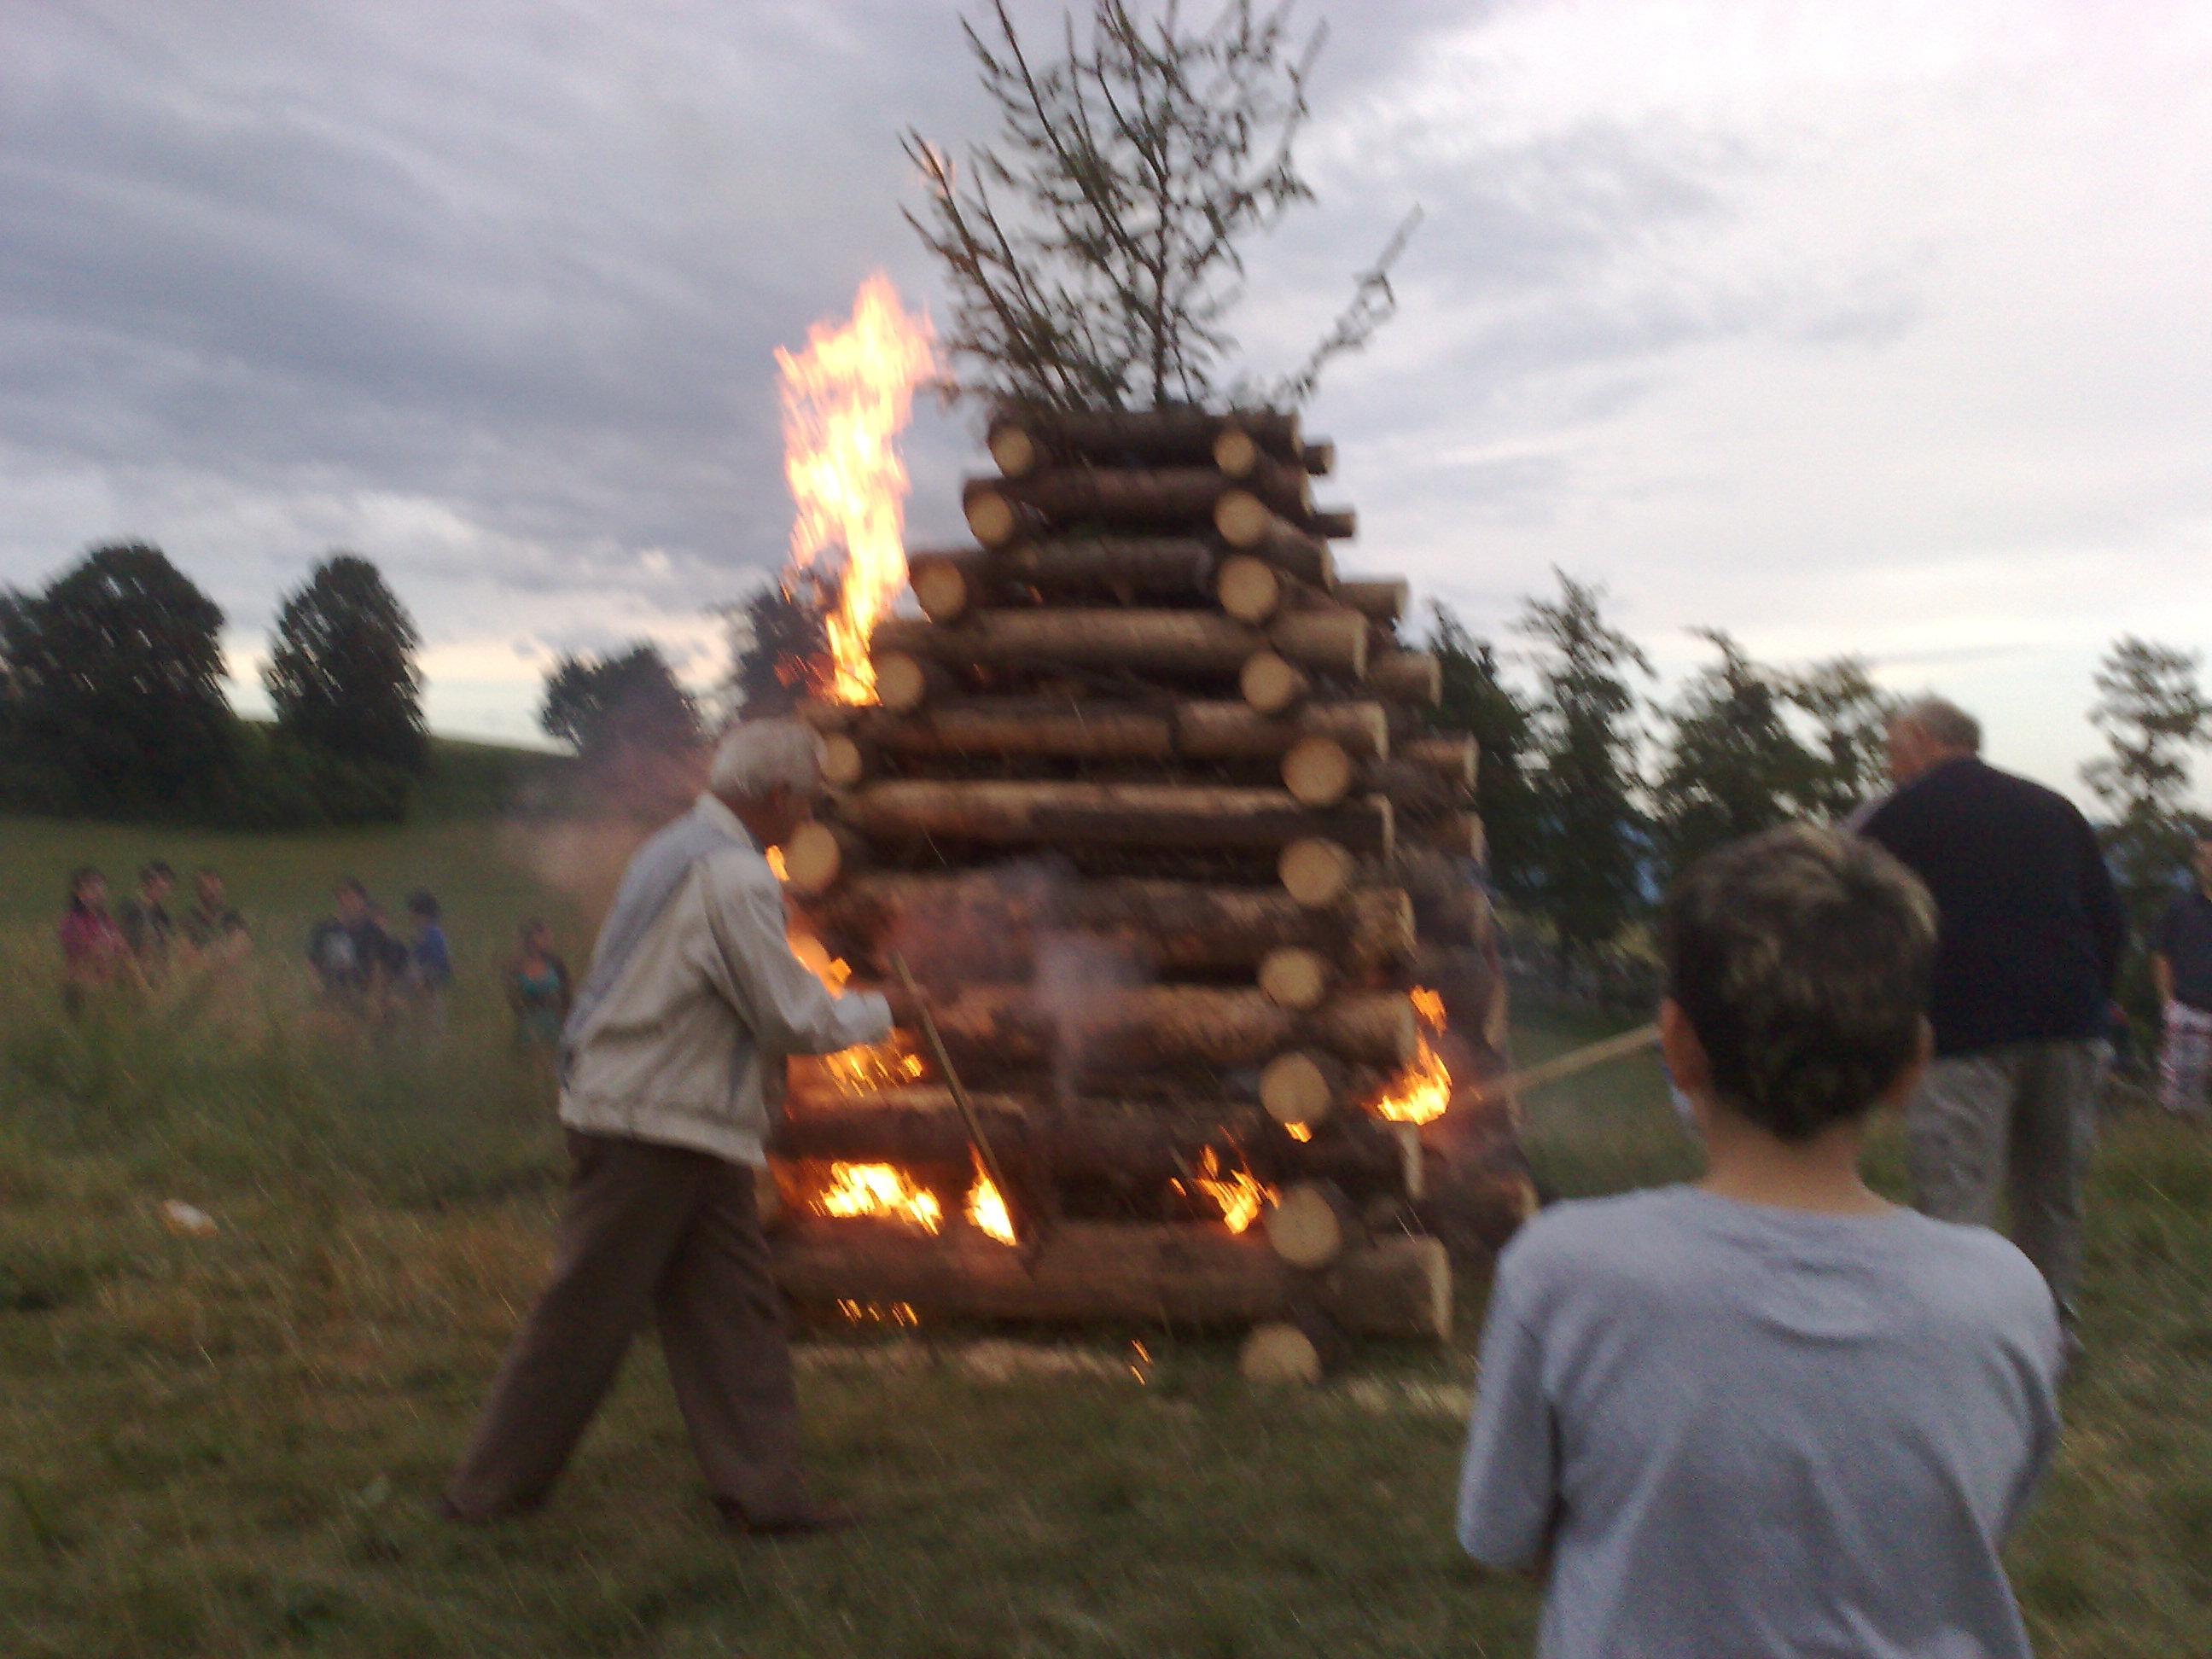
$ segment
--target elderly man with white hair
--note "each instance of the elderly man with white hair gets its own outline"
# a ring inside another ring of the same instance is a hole
[[[708,787],[691,811],[650,839],[628,866],[562,1035],[562,1115],[574,1167],[550,1278],[502,1364],[480,1425],[449,1481],[441,1511],[454,1520],[487,1521],[535,1509],[549,1492],[615,1377],[629,1340],[649,1310],[659,1328],[668,1370],[712,1499],[730,1525],[747,1532],[796,1534],[846,1524],[850,1516],[808,1498],[799,1463],[798,1413],[781,1309],[756,1207],[755,1178],[787,1054],[827,1053],[885,1039],[892,1026],[886,1000],[872,992],[832,995],[789,950],[781,889],[763,855],[805,820],[819,790],[820,738],[794,720],[763,720],[736,725],[719,744]]]
[[[2106,1065],[2108,1009],[2126,928],[2121,906],[2092,826],[2063,796],[1983,763],[1979,723],[1952,703],[1930,696],[1899,710],[1888,726],[1890,769],[1899,787],[1854,827],[1916,872],[1936,900],[1941,922],[1929,1005],[1936,1060],[1905,1112],[1907,1157],[1919,1209],[1941,1219],[1993,1226],[2002,1191],[2008,1197],[2013,1239],[2047,1279],[2073,1343],[2073,1289],[2081,1262],[2082,1188],[2094,1139],[2096,1096]]]

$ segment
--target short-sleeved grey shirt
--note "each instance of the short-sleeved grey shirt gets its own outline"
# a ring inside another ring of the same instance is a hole
[[[1935,1221],[1908,1210],[1850,1217],[1753,1206],[1682,1186],[1553,1207],[1525,1227],[1498,1261],[1459,1499],[1458,1535],[1472,1556],[1497,1567],[1528,1566],[1552,1551],[1539,1650],[1544,1659],[1740,1659],[1751,1656],[1956,1659],[2027,1655],[2027,1642],[1997,1553],[2056,1443],[2059,1333],[2049,1291],[2027,1259],[1995,1232]]]

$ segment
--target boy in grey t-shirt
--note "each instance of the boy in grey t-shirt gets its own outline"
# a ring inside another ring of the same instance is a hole
[[[1916,878],[1876,847],[1796,825],[1735,844],[1699,861],[1671,896],[1665,921],[1668,995],[1661,1010],[1663,1053],[1705,1140],[1709,1173],[1700,1183],[1557,1206],[1528,1225],[1500,1258],[1483,1341],[1480,1386],[1460,1491],[1458,1533],[1468,1553],[1492,1566],[1549,1568],[1539,1648],[1542,1659],[1711,1659],[1807,1655],[1960,1659],[2027,1655],[2028,1644],[1997,1553],[2056,1444],[2059,1332],[2050,1294],[2033,1265],[2002,1237],[1893,1208],[1863,1185],[1856,1168],[1867,1117],[1910,1094],[1929,1052],[1922,1008],[1936,938],[1934,906]]]

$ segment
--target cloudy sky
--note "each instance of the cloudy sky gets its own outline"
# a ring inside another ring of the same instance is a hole
[[[1327,495],[1358,505],[1364,532],[1346,566],[1401,572],[1508,647],[1520,600],[1561,570],[1595,582],[1671,683],[1699,659],[1690,626],[1722,625],[1777,663],[1859,653],[1898,689],[1938,688],[1984,715],[1993,757],[2065,787],[2099,740],[2084,719],[2096,658],[2122,632],[2197,648],[2212,624],[2212,1],[1885,0],[1338,0],[1302,159],[1322,198],[1258,254],[1242,337],[1261,372],[1293,363],[1400,214],[1419,203],[1427,222],[1401,265],[1401,315],[1371,351],[1336,368],[1309,416],[1343,460]],[[276,599],[334,545],[374,557],[422,624],[434,726],[522,737],[551,654],[653,636],[703,681],[720,667],[708,605],[740,595],[780,562],[787,530],[772,360],[880,267],[915,307],[945,307],[898,209],[918,194],[896,142],[908,125],[949,145],[988,135],[951,4],[934,0],[0,1],[0,584],[39,584],[95,540],[155,540],[228,611],[242,704]],[[980,461],[969,417],[923,410],[909,439],[912,540],[955,535],[958,477]],[[1013,0],[1018,20],[1053,27],[1060,8]]]

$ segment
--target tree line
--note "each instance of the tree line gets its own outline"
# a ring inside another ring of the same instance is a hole
[[[276,714],[273,726],[240,720],[223,695],[222,609],[156,547],[138,542],[98,545],[38,592],[0,592],[0,807],[45,813],[268,829],[399,820],[429,756],[414,622],[368,559],[334,551],[282,604],[262,677]]]

